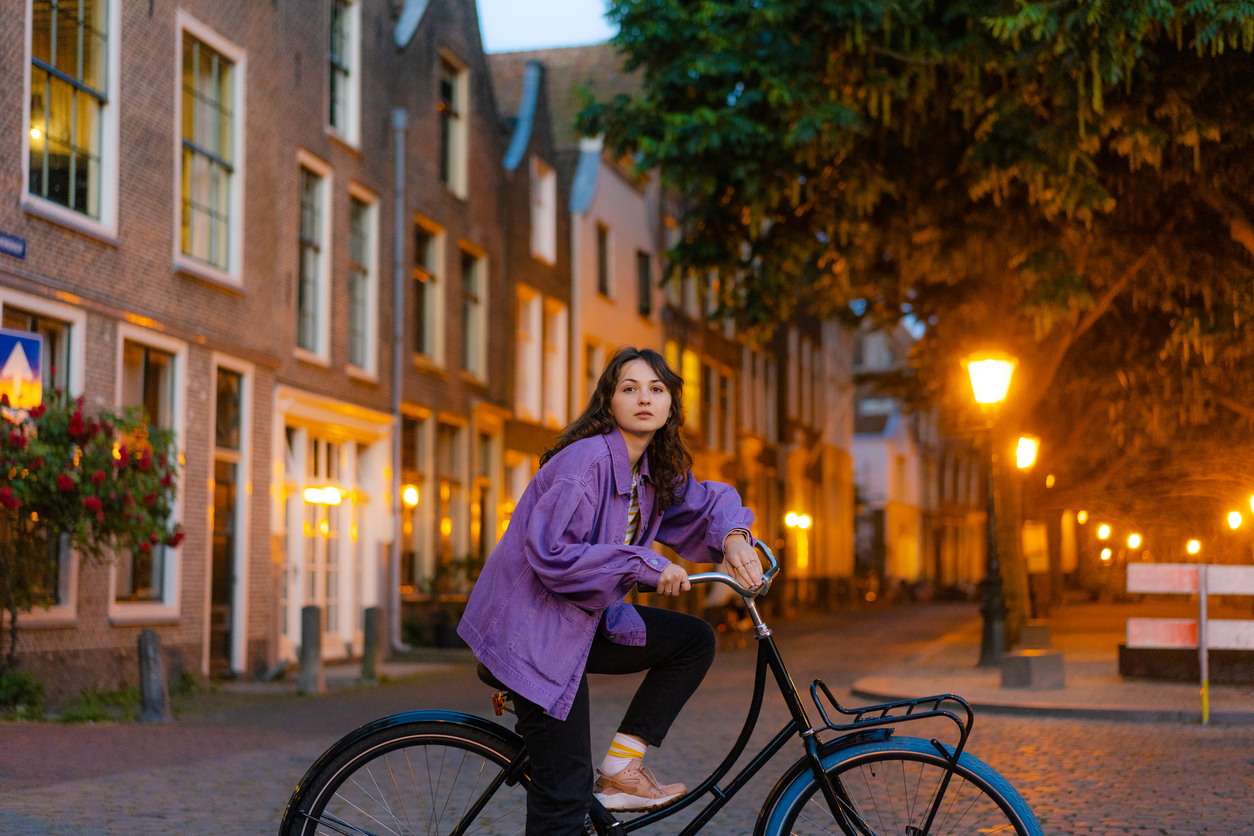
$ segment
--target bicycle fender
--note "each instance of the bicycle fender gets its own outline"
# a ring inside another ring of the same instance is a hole
[[[775,809],[781,797],[804,777],[812,774],[808,758],[804,756],[792,764],[771,790],[761,808],[754,829],[754,836],[764,836],[770,812]],[[832,756],[844,750],[885,741],[892,735],[893,728],[882,728],[831,740],[821,745],[819,754],[825,768],[830,768]]]
[[[325,751],[310,767],[298,782],[284,811],[279,833],[285,833],[290,817],[303,798],[310,781],[344,751],[364,738],[383,730],[413,723],[439,723],[472,727],[518,749],[523,747],[522,737],[512,730],[496,723],[471,714],[447,710],[415,710],[384,717],[364,725],[347,734]]]

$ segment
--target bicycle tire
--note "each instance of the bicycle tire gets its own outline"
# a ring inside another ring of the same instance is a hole
[[[838,749],[821,758],[829,776],[840,780],[865,830],[857,828],[863,836],[916,836],[921,833],[948,763],[929,740],[904,737]],[[1027,803],[1005,778],[979,759],[965,752],[960,757],[927,836],[982,833],[1043,836],[1041,826]],[[810,769],[796,769],[790,783],[775,792],[760,816],[758,833],[770,836],[803,836],[841,832]]]
[[[501,738],[464,724],[420,721],[381,729],[352,743],[304,781],[291,803],[279,836],[394,836],[399,833],[445,836],[516,756],[517,748]],[[526,824],[526,775],[519,775],[520,783],[501,783],[465,832],[466,836],[520,833]]]

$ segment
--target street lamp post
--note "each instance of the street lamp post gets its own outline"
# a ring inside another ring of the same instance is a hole
[[[975,400],[980,404],[987,420],[989,467],[987,481],[987,543],[985,591],[981,605],[983,620],[980,658],[978,663],[979,667],[996,667],[1007,649],[1006,622],[1007,610],[997,551],[995,486],[996,444],[994,432],[997,408],[1006,396],[1015,364],[1014,359],[1002,354],[978,354],[967,359],[966,364]]]

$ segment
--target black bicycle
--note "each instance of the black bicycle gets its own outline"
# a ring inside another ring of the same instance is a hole
[[[711,775],[685,796],[665,808],[620,821],[594,801],[587,826],[588,833],[621,835],[657,823],[707,798],[708,802],[679,834],[694,835],[792,739],[799,738],[805,752],[779,779],[761,807],[754,836],[841,834],[848,836],[948,836],[952,834],[1011,834],[1041,836],[1040,823],[1019,793],[991,767],[964,751],[975,716],[962,698],[949,694],[850,709],[842,708],[822,680],[814,680],[809,689],[820,723],[813,723],[755,604],[778,571],[778,563],[764,543],[754,542],[770,564],[762,585],[749,590],[720,572],[691,575],[692,583],[725,583],[743,597],[755,627],[758,649],[754,693],[745,723],[732,749]],[[424,710],[398,714],[363,726],[337,742],[313,764],[289,799],[279,836],[462,836],[470,834],[516,834],[524,832],[529,761],[521,736],[500,724],[456,711]],[[792,718],[728,783],[720,784],[744,751],[759,718],[769,669],[787,705]],[[955,724],[957,743],[895,735],[896,726],[938,717]],[[498,716],[509,710],[510,696],[481,664],[480,678],[499,689],[492,699]]]

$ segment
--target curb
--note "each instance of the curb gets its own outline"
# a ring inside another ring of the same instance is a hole
[[[981,713],[1000,715],[1061,718],[1065,719],[1096,720],[1150,723],[1201,724],[1201,711],[1110,708],[1067,706],[1020,705],[1005,703],[970,702],[971,710]],[[889,702],[916,699],[916,695],[888,694],[859,687],[861,680],[853,684],[851,691],[852,695],[859,698],[879,702]],[[1254,725],[1254,712],[1224,711],[1210,713],[1211,724],[1238,725]]]

